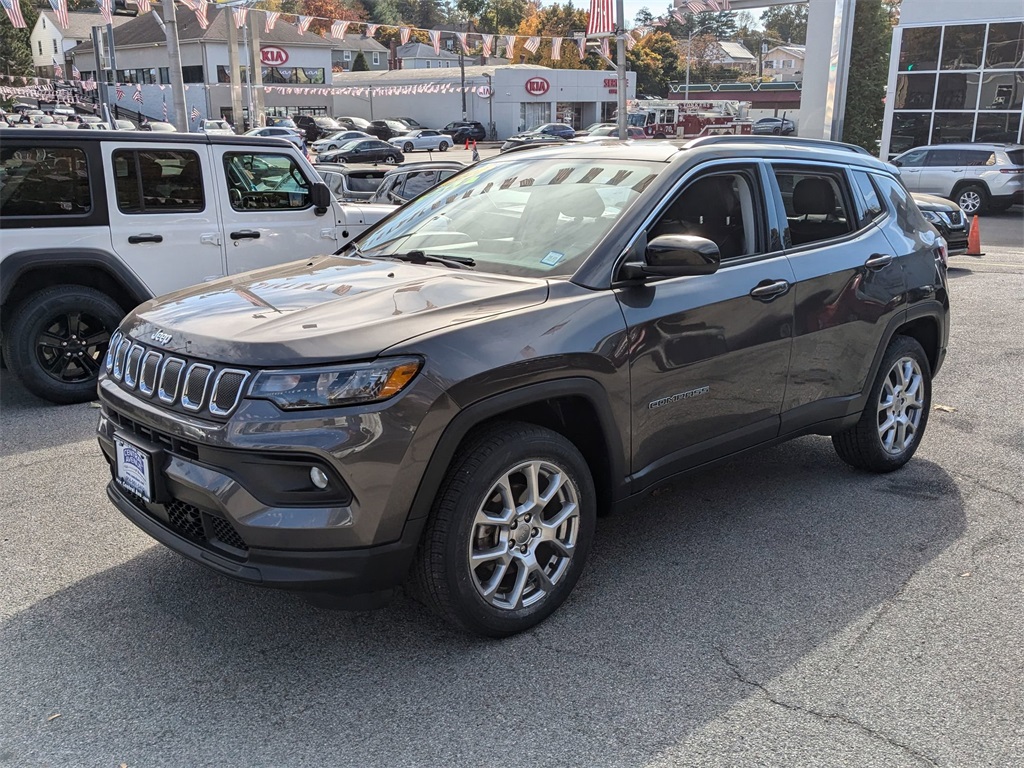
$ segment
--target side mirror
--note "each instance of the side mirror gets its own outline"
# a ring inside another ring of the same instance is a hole
[[[631,263],[624,264],[620,272],[621,278],[629,280],[642,279],[646,277],[673,277],[712,274],[719,269],[721,257],[717,244],[708,239],[690,235],[663,235],[654,238],[648,243],[643,264]]]
[[[311,199],[314,207],[314,211],[317,216],[324,215],[331,206],[332,196],[329,188],[324,182],[320,181],[313,184],[311,191]]]
[[[901,161],[897,159],[894,159],[890,162],[897,167],[901,167],[903,165],[902,161]]]

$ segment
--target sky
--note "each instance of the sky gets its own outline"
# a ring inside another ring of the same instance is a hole
[[[656,17],[668,9],[672,0],[624,0],[624,9],[627,25],[631,27],[634,25],[634,19],[637,12],[646,7]],[[589,8],[589,0],[572,0],[574,7]],[[749,9],[754,18],[755,22],[759,22],[760,15],[764,8]]]

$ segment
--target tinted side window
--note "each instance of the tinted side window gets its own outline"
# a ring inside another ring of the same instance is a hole
[[[224,156],[224,161],[230,201],[233,209],[239,211],[307,208],[310,204],[310,183],[290,156],[269,153],[229,153]]]
[[[899,226],[905,233],[912,234],[927,228],[928,224],[910,195],[900,183],[886,175],[872,174],[873,180],[878,187],[880,196]]]
[[[941,167],[954,166],[958,164],[958,152],[955,150],[929,150],[925,163],[929,167]]]
[[[193,151],[159,150],[136,151],[119,150],[114,152],[113,157],[118,208],[125,213],[198,212],[205,208],[200,157]]]
[[[786,212],[792,245],[800,245],[838,237],[851,232],[853,228],[848,201],[852,198],[847,194],[845,181],[840,174],[825,170],[775,168],[774,172],[781,191]]]
[[[908,153],[899,159],[899,165],[902,167],[906,167],[910,168],[923,166],[927,154],[927,150],[916,150]]]
[[[71,216],[88,214],[92,208],[86,155],[81,149],[68,147],[48,147],[44,148],[4,147],[0,152],[0,216]]]
[[[968,166],[990,166],[996,163],[995,153],[988,150],[961,150],[960,155],[960,164]]]
[[[861,195],[860,207],[861,206],[859,219],[861,227],[865,226],[875,219],[881,217],[886,210],[881,201],[876,190],[867,173],[860,171],[852,171],[852,176],[854,183]]]

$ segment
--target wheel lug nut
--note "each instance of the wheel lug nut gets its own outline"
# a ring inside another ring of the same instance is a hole
[[[520,551],[522,554],[526,554],[528,551],[528,547],[526,546],[522,546],[520,550]]]
[[[519,524],[515,521],[513,521],[510,526],[511,531],[512,530],[516,530]]]
[[[532,514],[526,514],[524,518],[524,522],[528,523],[530,522],[532,518]]]
[[[62,346],[65,346],[66,347],[68,343],[65,340],[63,343],[62,341]]]
[[[533,528],[531,534],[534,538],[540,535],[540,530],[537,528]]]

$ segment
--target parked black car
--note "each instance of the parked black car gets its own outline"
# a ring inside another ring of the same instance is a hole
[[[506,140],[501,147],[500,152],[505,152],[517,149],[521,149],[540,146],[564,144],[568,141],[561,137],[553,135],[540,133],[527,133],[513,136]]]
[[[446,125],[441,132],[451,135],[456,144],[464,143],[467,139],[471,141],[483,141],[487,136],[486,130],[482,123],[475,121],[455,121]]]
[[[473,633],[498,637],[527,630],[562,606],[583,571],[600,511],[624,508],[659,484],[741,455],[733,482],[743,484],[743,462],[758,462],[751,450],[803,435],[826,435],[843,461],[866,472],[889,473],[909,462],[926,434],[934,376],[943,364],[949,336],[949,298],[939,239],[888,164],[839,144],[720,136],[675,146],[666,142],[598,143],[549,147],[483,161],[420,195],[336,254],[208,282],[141,305],[121,323],[101,368],[98,437],[111,474],[107,495],[122,513],[150,536],[198,564],[250,584],[357,598],[359,608],[386,598],[399,585],[450,622]],[[585,603],[616,599],[592,591]],[[621,525],[618,536],[640,536]]]
[[[406,163],[387,172],[373,194],[369,198],[369,202],[395,204],[401,205],[459,172],[466,167],[458,161],[427,161],[423,162]]]
[[[386,142],[375,139],[355,139],[343,145],[338,149],[325,154],[320,160],[333,163],[355,163],[359,162],[397,164],[404,161],[404,156],[398,148]]]
[[[924,218],[930,222],[947,241],[948,251],[948,257],[966,253],[968,246],[969,224],[967,217],[955,202],[939,196],[923,193],[911,193]]]
[[[395,137],[404,135],[409,132],[409,127],[395,120],[374,120],[363,130],[367,133],[385,141]]]
[[[766,117],[756,121],[752,127],[752,133],[759,135],[791,135],[795,130],[795,123],[788,119],[776,117]]]
[[[385,119],[396,122],[397,122],[405,126],[409,131],[416,130],[428,129],[428,127],[409,117],[390,117]]]
[[[311,143],[319,139],[323,136],[343,129],[344,127],[337,123],[333,118],[324,116],[296,115],[293,119],[297,127],[305,131],[307,143]]]

